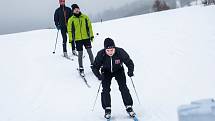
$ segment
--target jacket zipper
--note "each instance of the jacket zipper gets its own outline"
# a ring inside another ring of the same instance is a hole
[[[65,25],[67,26],[66,13],[65,7],[63,5],[63,9],[64,19]]]
[[[80,17],[79,19],[80,29],[81,37],[81,41],[83,39],[82,36],[81,25],[82,27],[82,22],[80,22]]]
[[[110,57],[111,61],[111,74],[113,71],[113,66],[112,61],[112,57]]]

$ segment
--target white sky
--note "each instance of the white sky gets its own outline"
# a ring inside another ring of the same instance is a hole
[[[44,28],[53,27],[53,15],[55,10],[59,5],[58,0],[4,0],[6,1],[1,1],[0,8],[0,17],[1,15],[0,24],[1,28],[0,29],[0,34],[5,33],[7,33],[23,31],[35,29],[39,29]],[[111,7],[116,8],[125,4],[137,0],[78,0],[74,1],[72,0],[68,0],[66,3],[67,7],[71,7],[71,4],[76,3],[78,4],[81,9],[84,13],[92,15],[98,13]]]
[[[120,6],[124,5],[133,1],[138,1],[136,0],[75,0],[77,1],[68,0],[67,2],[70,7],[71,3],[76,3],[80,5],[81,9],[85,9],[86,7],[86,10],[90,13],[94,13],[105,10],[111,8],[111,7],[116,8]]]

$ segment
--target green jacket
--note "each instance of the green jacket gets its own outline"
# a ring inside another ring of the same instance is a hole
[[[69,38],[69,42],[72,43],[72,40],[78,41],[83,40],[89,39],[94,37],[92,29],[92,25],[90,20],[89,20],[88,16],[87,16],[83,14],[82,14],[78,17],[74,16],[74,15],[69,18],[67,27]]]

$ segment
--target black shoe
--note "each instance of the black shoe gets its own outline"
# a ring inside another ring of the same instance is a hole
[[[126,110],[130,117],[134,117],[136,115],[134,111],[133,110],[132,106],[126,106]]]
[[[105,113],[104,117],[107,119],[111,118],[111,108],[110,107],[106,107],[105,109]]]
[[[85,76],[84,72],[84,68],[82,67],[80,67],[79,70],[80,75],[83,77]]]
[[[66,53],[68,52],[63,52],[63,56],[66,58],[69,58],[68,54]]]
[[[93,64],[92,65],[91,63],[90,68],[93,69]]]
[[[72,50],[72,54],[75,56],[79,56],[78,55],[75,50]]]

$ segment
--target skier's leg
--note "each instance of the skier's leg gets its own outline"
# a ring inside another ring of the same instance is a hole
[[[82,61],[83,57],[82,59],[83,53],[83,43],[80,39],[80,41],[76,41],[76,48],[78,52],[78,58],[79,68],[83,68],[83,59]]]
[[[94,58],[91,48],[89,48],[87,49],[87,53],[88,53],[91,64],[92,65],[94,61]]]
[[[83,51],[78,51],[78,59],[79,67],[82,67],[83,69]]]
[[[91,41],[89,39],[84,42],[85,49],[86,49],[90,59],[91,65],[92,65],[94,61],[94,57],[91,49],[92,48]]]
[[[110,93],[111,89],[110,88],[112,76],[108,73],[104,73],[104,80],[102,80],[102,86],[103,88],[101,94],[101,100],[103,109],[106,109],[106,107],[111,107],[111,98]]]
[[[76,50],[75,49],[75,42],[76,41],[72,40],[72,51]]]
[[[111,89],[110,88],[112,76],[108,73],[104,73],[103,76],[104,74],[104,79],[102,80],[102,84],[103,90],[102,88],[101,98],[102,106],[105,111],[105,113],[104,117],[107,119],[109,119],[111,116],[111,98],[110,93]]]
[[[124,71],[124,69],[115,73],[115,79],[116,79],[119,86],[119,89],[121,93],[123,101],[125,106],[129,106],[127,105],[132,106],[133,105],[133,101],[128,88],[126,84],[126,77]]]
[[[67,36],[66,31],[67,33],[66,29],[62,28],[61,31],[61,33],[63,41],[62,46],[63,44],[63,52],[67,52],[67,47],[66,49],[67,44],[66,46],[67,42]]]
[[[75,48],[75,40],[72,40],[72,44],[71,42],[72,48],[72,53],[74,56],[78,56],[77,55]]]
[[[115,76],[115,80],[116,79],[119,86],[119,89],[121,93],[124,104],[126,108],[126,110],[131,117],[134,117],[135,115],[135,114],[132,107],[133,105],[133,101],[130,93],[128,88],[126,84],[126,78],[125,74],[124,69],[123,70],[116,72]]]
[[[126,77],[124,72],[124,68],[123,70],[117,72],[115,76],[115,80],[116,79],[119,86],[119,89],[121,93],[124,104],[126,108],[127,113],[132,117],[136,116],[135,115],[135,114],[132,107],[133,105],[133,101],[128,88],[126,84]]]

